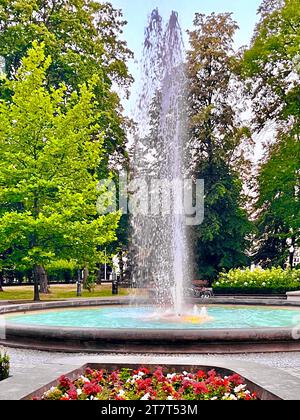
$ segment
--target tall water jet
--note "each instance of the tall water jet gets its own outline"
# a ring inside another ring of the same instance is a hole
[[[132,159],[134,183],[138,197],[140,212],[132,216],[133,274],[135,282],[148,285],[152,284],[156,291],[158,303],[165,308],[172,305],[177,316],[182,314],[184,281],[188,282],[188,252],[183,204],[183,190],[185,169],[184,164],[184,151],[186,135],[185,99],[184,51],[181,31],[177,13],[173,11],[165,28],[157,9],[151,13],[146,30],[142,66],[142,83],[137,115],[138,128],[135,139]]]

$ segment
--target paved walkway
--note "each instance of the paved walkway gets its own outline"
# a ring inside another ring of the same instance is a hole
[[[300,353],[263,354],[215,355],[171,355],[133,354],[124,355],[112,354],[75,354],[53,353],[26,350],[10,349],[3,349],[9,353],[11,358],[11,377],[6,381],[0,383],[0,400],[10,400],[21,399],[29,395],[34,396],[37,389],[43,388],[47,384],[55,382],[58,377],[80,368],[87,363],[102,365],[113,363],[117,365],[121,364],[148,365],[195,365],[220,367],[234,371],[265,390],[261,395],[261,399],[272,399],[274,395],[284,400],[300,400]]]
[[[14,374],[25,368],[26,369],[48,364],[64,364],[68,365],[72,364],[75,359],[77,363],[81,361],[84,363],[96,357],[100,357],[106,360],[108,359],[112,361],[121,359],[130,362],[131,357],[138,358],[141,364],[146,363],[150,356],[143,354],[137,355],[99,354],[94,355],[88,354],[75,354],[53,353],[44,352],[29,350],[10,349],[4,349],[10,354],[11,360],[11,373]],[[198,363],[199,359],[209,362],[222,358],[224,360],[245,361],[259,363],[266,366],[280,369],[290,374],[300,378],[300,353],[295,353],[246,354],[224,355],[180,355],[151,355],[152,361],[156,356],[157,360],[163,358],[172,361],[188,357],[191,362]]]

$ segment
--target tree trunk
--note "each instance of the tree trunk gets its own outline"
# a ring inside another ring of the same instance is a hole
[[[3,271],[0,271],[0,292],[3,292]]]
[[[89,277],[89,272],[88,268],[85,267],[83,270],[83,288],[86,289],[88,277]]]
[[[33,270],[34,288],[34,302],[38,302],[40,301],[39,286],[39,266],[35,266]]]
[[[40,286],[40,293],[45,294],[49,294],[50,292],[49,288],[48,281],[47,273],[44,267],[40,266],[37,266],[37,270],[38,282]]]
[[[120,251],[119,254],[119,260],[120,276],[120,282],[123,283],[124,281],[124,268],[123,255],[123,251]]]
[[[97,275],[96,282],[98,285],[101,285],[102,281],[102,266],[100,265],[97,271]]]

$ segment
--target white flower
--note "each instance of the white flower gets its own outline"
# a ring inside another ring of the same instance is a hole
[[[172,380],[176,375],[176,373],[172,373],[174,374],[167,374],[167,379],[171,379]]]
[[[216,282],[216,285],[219,286],[220,284],[220,282]]]
[[[264,281],[262,284],[263,287],[266,287],[266,283]]]
[[[183,374],[184,376],[188,376],[188,372],[184,371]]]
[[[81,375],[80,378],[84,381],[82,382],[89,383],[90,383],[90,380],[86,377]]]
[[[125,391],[124,390],[120,390],[118,396],[119,397],[123,397],[125,395]]]
[[[229,397],[229,400],[237,401],[238,399],[235,395],[231,394]]]
[[[246,286],[248,286],[248,283],[246,282],[243,284]]]
[[[215,397],[211,398],[212,401],[214,401],[218,400],[218,397]]]
[[[145,373],[143,372],[138,372],[138,375],[141,377],[145,376]]]
[[[82,390],[80,389],[81,388],[77,389],[77,394],[79,397],[82,393]]]
[[[234,390],[234,391],[236,394],[241,392],[242,391],[246,388],[246,385],[241,385],[237,386]]]
[[[48,397],[49,396],[58,389],[56,388],[58,387],[51,387],[49,390],[44,393],[44,396]]]
[[[148,393],[144,395],[141,399],[142,400],[149,400],[150,398],[150,393]]]
[[[172,396],[168,396],[167,400],[173,400],[173,397]]]

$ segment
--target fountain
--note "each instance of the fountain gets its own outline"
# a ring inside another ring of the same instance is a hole
[[[145,200],[143,208],[148,208],[147,214],[137,214],[132,217],[133,235],[133,260],[135,283],[148,285],[152,283],[156,291],[156,298],[161,307],[173,307],[173,314],[179,319],[184,313],[183,291],[184,284],[189,282],[188,248],[183,210],[183,181],[185,173],[184,152],[186,134],[185,129],[186,124],[184,116],[185,86],[183,41],[177,13],[173,11],[165,30],[159,13],[156,8],[150,15],[148,25],[146,29],[142,65],[142,84],[137,113],[138,129],[134,144],[133,172],[134,178],[146,180],[152,195],[150,198],[151,206],[148,206],[149,195],[140,196],[140,200]],[[151,197],[161,198],[162,207],[153,214],[153,204],[157,205]]]
[[[186,135],[184,58],[182,37],[177,14],[173,12],[165,28],[157,9],[149,17],[144,46],[142,83],[137,112],[138,129],[130,152],[133,164],[134,194],[138,194],[141,211],[134,212],[132,216],[132,244],[133,280],[141,286],[153,284],[155,291],[155,307],[145,303],[134,306],[130,298],[104,299],[92,299],[34,304],[6,305],[0,308],[0,315],[5,314],[5,337],[4,344],[8,345],[48,350],[139,353],[144,352],[165,353],[169,352],[208,353],[271,351],[300,351],[299,328],[300,307],[298,301],[248,299],[244,300],[226,299],[211,303],[209,309],[198,306],[185,306],[182,289],[190,282],[188,243],[182,206],[181,184],[186,172],[184,157]],[[174,188],[164,188],[172,183]]]

